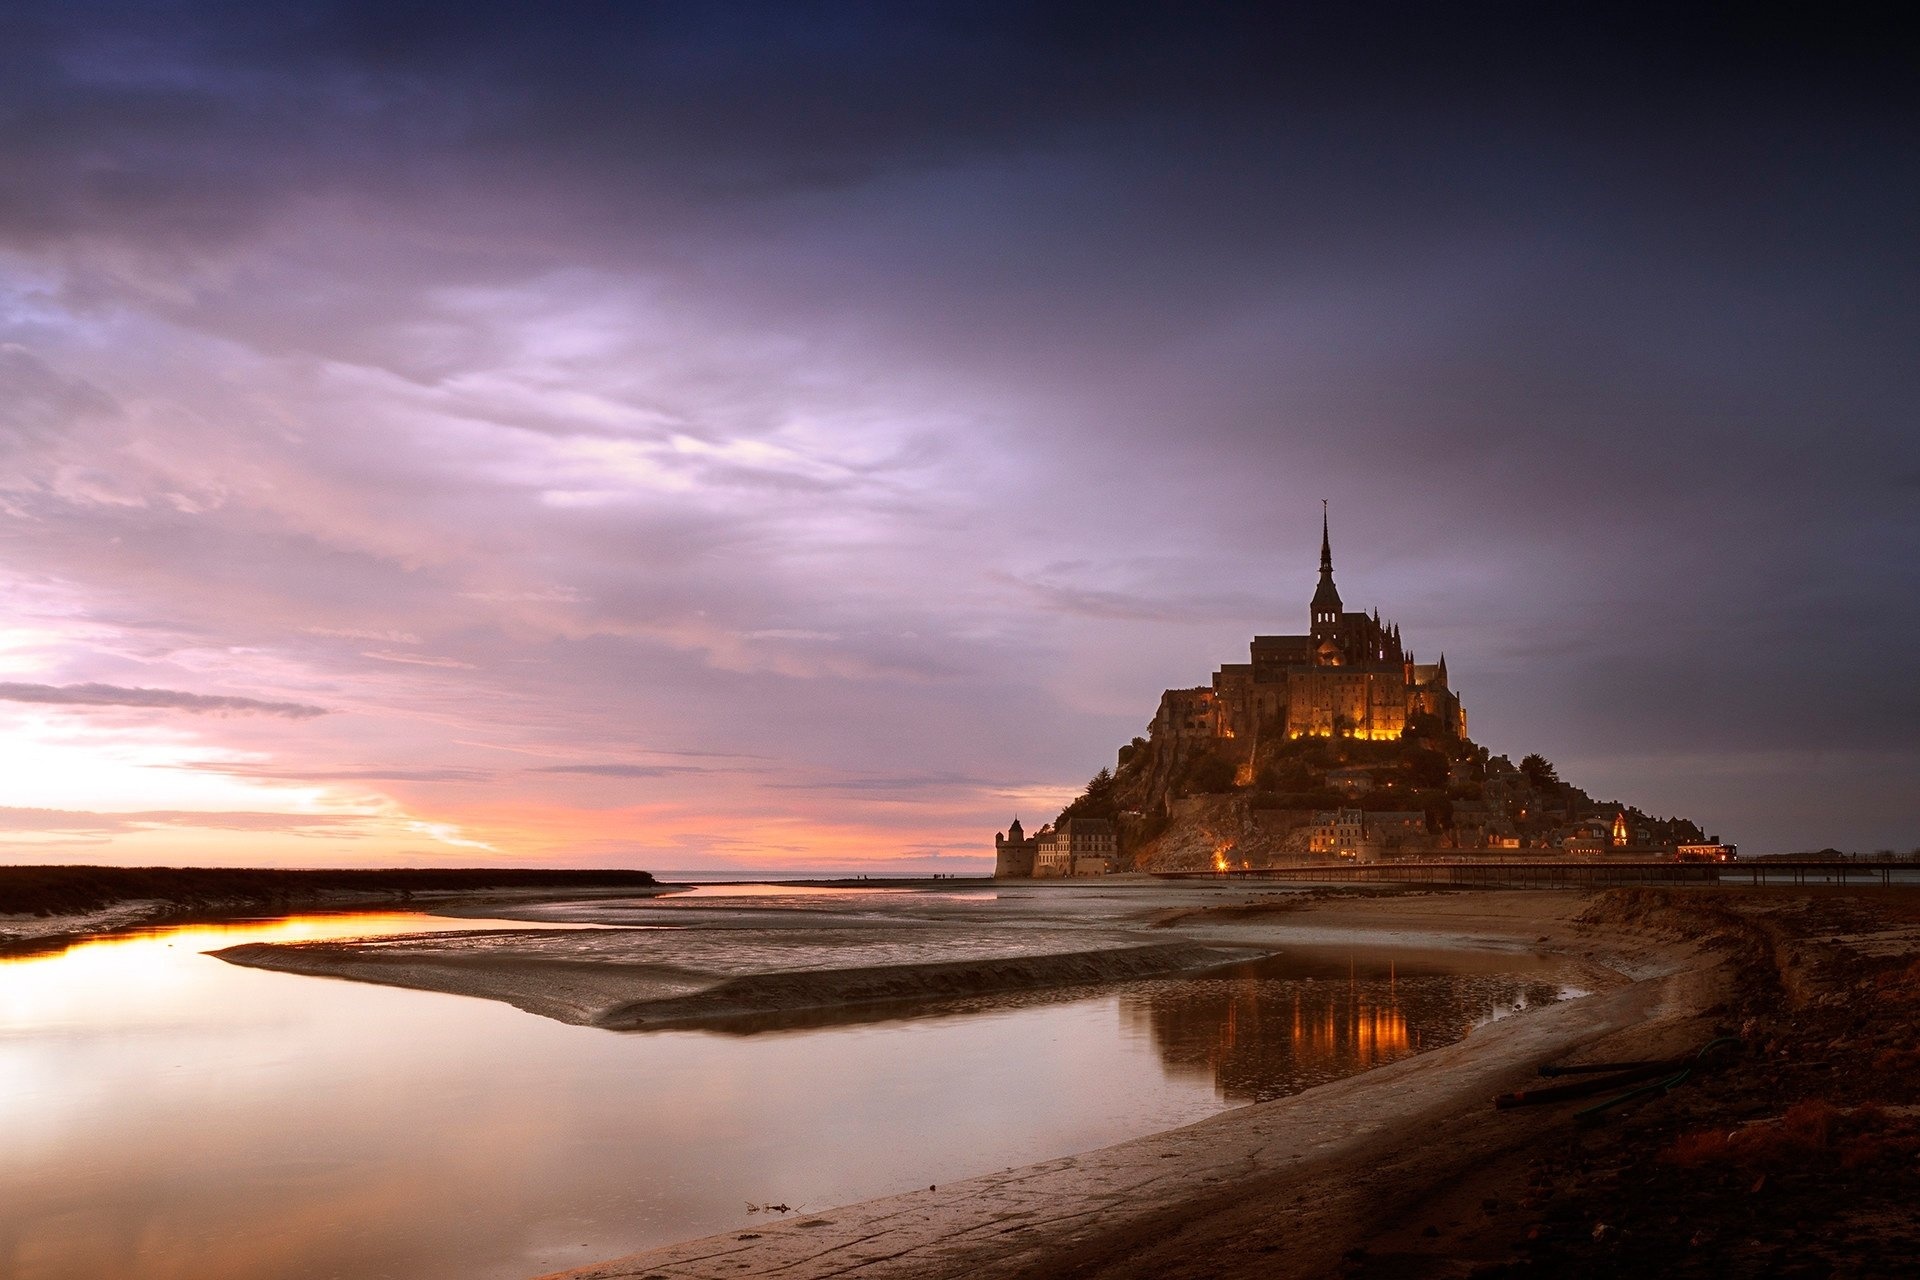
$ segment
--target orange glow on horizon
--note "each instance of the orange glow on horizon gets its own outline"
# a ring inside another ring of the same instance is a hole
[[[582,786],[617,791],[620,781],[542,777],[536,767],[518,790],[428,778],[335,782],[352,768],[313,764],[309,783],[297,767],[278,768],[267,755],[209,745],[204,736],[225,723],[160,728],[70,719],[37,710],[13,717],[0,737],[0,756],[10,763],[0,784],[0,805],[45,822],[44,829],[22,820],[0,834],[0,863],[93,862],[109,865],[285,866],[608,865],[660,868],[828,868],[941,862],[961,873],[991,869],[991,853],[966,840],[985,823],[971,808],[973,797],[863,800],[825,818],[787,808],[773,812],[756,786],[729,784],[659,802],[605,805]],[[64,790],[42,785],[55,776]]]

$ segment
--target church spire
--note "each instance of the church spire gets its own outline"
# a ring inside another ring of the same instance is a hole
[[[1323,500],[1323,533],[1319,582],[1312,600],[1311,609],[1313,623],[1312,630],[1316,636],[1327,636],[1337,629],[1342,603],[1334,583],[1326,500]]]

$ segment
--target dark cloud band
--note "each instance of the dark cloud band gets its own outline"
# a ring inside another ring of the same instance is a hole
[[[301,703],[263,700],[237,696],[204,695],[168,689],[132,688],[95,683],[57,685],[5,682],[0,684],[0,701],[65,706],[129,707],[176,710],[190,713],[219,715],[256,714],[298,719],[307,719],[329,714],[326,708]]]

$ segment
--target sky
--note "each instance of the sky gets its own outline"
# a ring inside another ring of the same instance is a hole
[[[1151,719],[1161,689],[1203,684],[1255,634],[1305,631],[1325,498],[1347,605],[1383,610],[1423,661],[1445,654],[1477,742],[1515,757],[1538,750],[1591,793],[1694,819],[1749,852],[1920,846],[1920,364],[1920,117],[1904,46],[1833,5],[1783,18],[1748,7],[1236,5],[15,3],[0,7],[0,862],[981,870],[1008,818],[1045,819]]]

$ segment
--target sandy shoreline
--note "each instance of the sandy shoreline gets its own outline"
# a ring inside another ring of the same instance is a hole
[[[1495,1021],[1453,1044],[1287,1097],[1087,1153],[655,1249],[570,1273],[573,1277],[868,1276],[1304,1276],[1333,1274],[1346,1251],[1392,1227],[1392,1206],[1461,1180],[1498,1154],[1532,1142],[1565,1115],[1492,1112],[1490,1096],[1525,1083],[1540,1063],[1569,1056],[1677,1051],[1707,1037],[1703,1012],[1721,999],[1723,972],[1697,944],[1642,929],[1581,922],[1594,895],[1567,891],[1277,892],[1268,887],[1118,883],[1084,891],[1022,890],[935,896],[866,913],[847,900],[781,901],[746,910],[726,899],[530,907],[526,919],[627,925],[597,930],[494,931],[229,949],[221,957],[236,963],[498,999],[559,1020],[627,1028],[699,1026],[740,1030],[902,1016],[901,1009],[957,995],[1105,981],[1214,965],[1249,956],[1336,946],[1411,955],[1436,950],[1495,969],[1550,958],[1560,981],[1593,994]],[[1414,1243],[1440,1258],[1453,1242],[1444,1234]]]
[[[1218,967],[1287,950],[1351,944],[1444,950],[1534,951],[1532,910],[1459,912],[1460,894],[1307,893],[1143,881],[1078,892],[1047,888],[876,899],[800,898],[743,905],[726,898],[537,905],[503,912],[550,926],[539,930],[492,929],[354,940],[243,944],[213,954],[238,965],[499,1000],[555,1020],[619,1030],[702,1028],[745,1031],[890,1018],[911,1006],[1041,989],[1095,985]],[[1568,970],[1581,985],[1607,984],[1611,969],[1568,958]],[[1350,920],[1327,911],[1335,902],[1372,904]]]
[[[306,887],[299,882],[302,872],[221,871],[171,868],[145,869],[62,867],[51,871],[96,872],[109,882],[118,875],[147,877],[159,893],[116,895],[110,882],[99,903],[81,908],[43,905],[42,910],[0,910],[0,955],[22,955],[54,951],[95,938],[145,929],[290,915],[409,910],[448,914],[491,915],[495,907],[509,909],[530,904],[669,893],[675,886],[573,887],[560,880],[542,884],[531,874],[525,886],[487,885],[485,872],[475,874],[476,887],[426,888],[388,887],[379,883],[383,873],[344,873],[368,882],[366,888]],[[11,880],[49,868],[0,868],[0,908],[14,908],[20,900],[59,895],[19,893]],[[222,874],[264,880],[264,885],[167,884],[172,877],[217,880]]]
[[[1677,1048],[1700,1034],[1699,1015],[1719,997],[1719,971],[1691,944],[1578,923],[1587,895],[1512,892],[1328,898],[1294,907],[1184,911],[1164,925],[1200,939],[1258,946],[1341,940],[1538,950],[1560,955],[1596,989],[1594,994],[1488,1024],[1460,1042],[1275,1101],[1229,1111],[1195,1124],[1087,1153],[648,1251],[564,1274],[577,1280],[652,1277],[693,1280],[742,1275],[916,1277],[1007,1276],[1303,1276],[1332,1274],[1353,1242],[1377,1233],[1391,1204],[1449,1179],[1565,1118],[1539,1113],[1493,1113],[1487,1099],[1530,1078],[1539,1063],[1619,1040]]]
[[[691,895],[620,902],[541,904],[504,912],[548,927],[523,931],[494,929],[361,940],[242,945],[214,954],[240,965],[495,999],[555,1020],[622,1030],[680,1028],[769,1029],[785,1018],[815,1021],[827,1014],[845,1021],[888,1018],[900,1006],[1002,993],[1127,980],[1257,958],[1270,946],[1152,927],[1165,903],[1204,904],[1215,897],[1146,883],[1103,894],[1017,893],[999,897],[988,884],[966,891],[922,895],[797,893],[749,900]]]
[[[722,895],[447,905],[546,928],[486,926],[271,950],[271,966],[411,986],[544,1007],[546,1017],[590,1023],[642,1008],[638,1029],[686,1024],[729,1033],[967,1014],[1079,999],[1108,985],[1115,960],[1154,966],[1279,951],[1281,970],[1336,977],[1353,961],[1400,974],[1522,975],[1539,996],[1478,1006],[1497,1019],[1409,1058],[1179,1127],[1059,1158],[958,1178],[951,1162],[934,1186],[748,1224],[552,1276],[674,1280],[727,1276],[1225,1278],[1334,1276],[1346,1280],[1609,1280],[1623,1274],[1905,1277],[1920,1236],[1920,893],[1903,888],[1327,891],[1117,881],[1112,884],[838,897],[802,889],[750,907]],[[1535,1084],[1541,1063],[1675,1057],[1723,1035],[1738,1042],[1685,1088],[1640,1102],[1593,1128],[1574,1125],[1572,1104],[1496,1112],[1490,1095]],[[1238,983],[1271,967],[1264,960],[1217,975],[1141,986],[1156,991]],[[953,1102],[926,1108],[928,1124],[966,1123],[964,1089]],[[1252,1003],[1238,1003],[1249,1051],[1262,1041]],[[1058,988],[1058,994],[993,995],[1000,981]],[[1232,1018],[1221,1018],[1219,1047],[1233,1060]],[[1548,1005],[1554,983],[1591,993]],[[898,1188],[911,1163],[867,1187]],[[660,1017],[678,1001],[689,1022]]]

